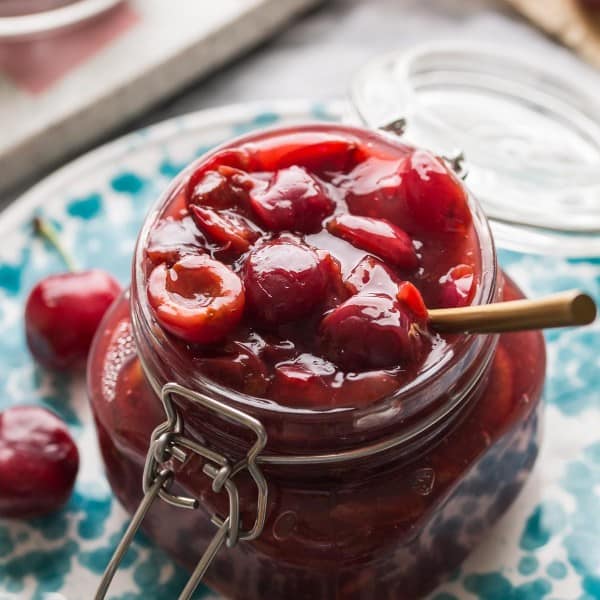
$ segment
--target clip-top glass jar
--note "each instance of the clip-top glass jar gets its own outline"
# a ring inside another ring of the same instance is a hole
[[[350,141],[347,151],[361,150],[378,160],[400,160],[417,152],[388,135],[354,127],[321,124],[253,133],[207,154],[178,176],[147,218],[136,248],[131,292],[110,310],[95,342],[89,364],[88,386],[107,474],[117,498],[133,513],[144,500],[134,519],[159,546],[192,570],[204,556],[185,592],[189,595],[204,572],[206,582],[227,597],[253,600],[411,599],[431,590],[444,574],[455,568],[517,496],[536,458],[540,439],[540,401],[545,369],[544,341],[539,332],[437,337],[419,370],[372,365],[365,372],[331,373],[321,357],[273,361],[275,376],[264,373],[269,353],[292,352],[285,339],[271,340],[272,332],[252,332],[223,349],[207,352],[164,331],[149,298],[149,275],[156,264],[171,264],[193,250],[200,236],[186,208],[190,176],[223,160],[237,160],[218,173],[239,177],[239,152],[255,157],[283,147],[301,162],[323,161],[328,150]],[[476,268],[469,302],[479,304],[522,297],[518,288],[499,271],[489,227],[475,199],[465,196],[473,222],[459,242],[433,236],[429,246],[415,242],[416,249],[436,247],[438,254],[413,276],[424,284],[446,280],[434,271],[446,271],[457,247],[462,249]],[[353,246],[342,240],[330,248],[344,271],[355,272],[356,255],[345,256],[339,245]],[[343,177],[324,176],[330,195],[359,166],[345,164]],[[278,379],[283,362],[314,371],[288,371],[285,386]],[[225,247],[209,243],[204,249],[217,258]],[[325,233],[301,236],[319,247]],[[246,253],[228,263],[241,273]],[[286,168],[298,168],[293,160]]]

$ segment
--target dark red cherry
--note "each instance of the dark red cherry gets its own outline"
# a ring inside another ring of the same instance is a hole
[[[189,215],[179,219],[169,217],[161,219],[153,228],[149,234],[145,251],[149,259],[154,263],[167,262],[174,262],[182,256],[187,254],[202,253],[201,245],[203,240],[199,234],[193,220]]]
[[[397,226],[386,220],[352,215],[348,214],[342,214],[328,222],[327,227],[329,232],[347,241],[353,245],[377,256],[402,269],[411,270],[417,267],[418,261],[410,236]]]
[[[361,260],[352,270],[346,279],[346,285],[350,291],[354,294],[361,292],[376,293],[382,293],[392,297],[396,296],[399,286],[401,282],[391,269],[380,260],[372,256],[368,255]]]
[[[331,139],[294,148],[286,152],[284,151],[278,161],[278,169],[294,166],[300,166],[312,173],[322,176],[335,173],[347,173],[365,158],[363,150],[354,142],[343,139]]]
[[[271,325],[294,320],[307,314],[324,299],[327,283],[326,271],[322,259],[313,248],[298,240],[284,238],[263,245],[253,250],[248,256],[244,269],[244,281],[248,303],[254,313],[263,323]]]
[[[439,303],[440,307],[448,308],[465,306],[471,303],[475,289],[474,270],[472,266],[464,264],[460,264],[450,269],[447,274],[440,278],[440,299]]]
[[[235,205],[244,194],[243,189],[236,185],[231,178],[231,172],[245,171],[252,167],[255,161],[251,153],[242,149],[226,149],[216,153],[206,162],[196,169],[189,179],[186,190],[187,205],[197,205],[216,209],[229,208]]]
[[[406,200],[406,210],[412,224],[420,231],[432,233],[465,233],[471,222],[471,214],[468,205],[466,192],[462,184],[445,164],[442,160],[423,150],[414,150],[404,167],[403,180],[404,193]]]
[[[260,232],[248,219],[237,213],[229,210],[217,211],[199,206],[195,205],[190,205],[190,211],[198,227],[206,236],[210,240],[231,249],[236,252],[242,253],[246,251],[255,240],[259,238]]]
[[[323,185],[314,178],[302,167],[293,166],[288,168],[279,170],[273,175],[267,186],[258,186],[250,191],[250,202],[252,209],[260,221],[268,230],[277,232],[286,230],[304,233],[317,232],[321,227],[323,219],[330,215],[334,209],[334,202],[328,197]]]
[[[79,457],[77,448],[65,424],[55,415],[46,409],[35,406],[15,406],[0,413],[0,517],[31,518],[41,516],[58,510],[67,502],[72,492],[79,465]]]
[[[237,326],[243,315],[245,299],[242,284],[238,276],[225,265],[204,255],[190,255],[182,258],[171,267],[162,264],[154,268],[149,277],[148,284],[148,297],[158,322],[169,332],[189,342],[208,344],[220,341]]]
[[[344,369],[362,371],[368,368],[387,368],[401,366],[411,363],[420,355],[423,345],[420,329],[413,315],[402,306],[396,300],[385,294],[360,294],[352,297],[328,314],[323,320],[320,327],[321,347],[325,356]]]
[[[345,193],[345,197],[350,213],[373,218],[385,219],[401,227],[405,227],[406,215],[406,206],[404,201],[403,174],[408,155],[396,160],[386,160],[376,157],[372,157],[359,164],[341,183]]]
[[[92,340],[100,322],[106,311],[121,292],[121,288],[114,278],[99,269],[78,272],[57,274],[49,276],[40,281],[31,291],[27,300],[25,310],[25,326],[27,343],[33,356],[44,366],[56,369],[65,369],[84,366]]]

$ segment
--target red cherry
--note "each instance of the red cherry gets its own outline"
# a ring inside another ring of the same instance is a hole
[[[329,232],[368,252],[375,254],[392,264],[402,269],[413,269],[417,267],[418,261],[411,239],[402,229],[386,220],[343,214],[330,221],[326,226]]]
[[[192,218],[188,216],[181,219],[176,219],[169,217],[161,220],[154,226],[149,235],[145,251],[149,259],[154,263],[167,262],[171,263],[177,261],[182,255],[197,253],[201,253],[201,240],[196,227]]]
[[[264,361],[261,355],[262,348],[258,348],[252,344],[235,341],[224,345],[223,354],[215,357],[199,358],[196,362],[201,371],[216,381],[250,395],[259,396],[264,394],[268,385],[269,375]]]
[[[459,233],[464,234],[471,222],[471,215],[467,200],[467,195],[462,184],[442,161],[426,151],[420,150],[415,150],[405,165],[405,170],[403,174],[403,184],[406,201],[406,209],[411,222],[418,230],[433,233]]]
[[[59,509],[68,501],[73,488],[79,465],[79,457],[77,448],[65,424],[56,416],[44,408],[33,406],[17,406],[0,413],[0,516],[15,518],[31,518],[47,514]]]
[[[440,307],[448,308],[465,306],[471,303],[475,289],[474,269],[471,265],[461,264],[450,269],[447,274],[440,278],[440,299],[439,303]]]
[[[331,139],[318,143],[310,143],[304,146],[297,147],[283,153],[277,162],[277,168],[281,169],[286,167],[299,166],[304,168],[308,171],[322,176],[330,174],[347,173],[365,158],[364,152],[356,142],[342,139]]]
[[[204,255],[190,255],[182,258],[171,267],[162,264],[154,268],[148,279],[148,297],[158,322],[169,332],[189,342],[207,344],[221,341],[236,327],[243,315],[245,298],[242,284],[238,276],[225,265]]]
[[[326,316],[320,325],[321,346],[326,357],[344,369],[361,371],[368,367],[387,368],[406,364],[414,361],[421,351],[422,343],[420,332],[413,316],[395,300],[384,294],[367,294],[353,296]]]
[[[363,158],[364,153],[355,140],[324,132],[305,132],[301,131],[278,136],[270,140],[261,141],[260,149],[257,155],[260,166],[254,170],[267,171],[272,171],[293,166],[299,166],[318,174],[335,171],[340,172],[345,172],[350,169]]]
[[[307,314],[324,299],[327,283],[326,270],[322,261],[315,250],[302,242],[291,239],[280,239],[261,246],[250,253],[244,267],[244,281],[248,302],[256,316],[266,324],[276,324],[297,319]]]
[[[276,172],[266,186],[258,186],[250,191],[250,202],[252,209],[266,228],[272,231],[282,231],[286,230],[304,233],[316,232],[321,228],[323,219],[330,215],[334,209],[334,203],[327,195],[323,186],[303,168],[294,166]]]
[[[204,206],[218,209],[227,208],[234,206],[238,198],[236,191],[232,186],[228,178],[218,171],[211,171],[205,172],[200,170],[193,174],[188,185],[188,206]]]
[[[355,215],[384,219],[404,228],[406,217],[406,208],[404,200],[403,175],[408,156],[395,160],[386,160],[381,158],[371,157],[360,164],[343,180],[342,185],[346,191],[345,198],[350,212]]]
[[[40,281],[31,291],[26,303],[25,312],[25,325],[27,342],[33,356],[44,366],[56,369],[65,369],[84,366],[92,340],[100,322],[106,311],[121,292],[119,284],[108,274],[98,269],[79,272],[58,274],[49,276]]]
[[[414,315],[417,320],[424,321],[428,320],[428,310],[420,292],[411,282],[402,282],[399,287],[396,296],[397,300]]]
[[[275,368],[275,376],[271,388],[271,395],[278,402],[284,405],[292,405],[298,407],[316,408],[330,407],[333,402],[331,385],[329,381],[336,371],[334,365],[310,354],[302,354],[294,360],[278,364]]]
[[[346,279],[346,285],[351,291],[354,294],[361,292],[376,293],[382,293],[387,295],[393,297],[398,293],[398,289],[401,282],[391,269],[380,260],[367,254],[352,270]]]
[[[212,208],[230,208],[236,204],[240,197],[244,195],[243,189],[231,182],[230,172],[222,167],[230,167],[234,173],[240,170],[248,170],[255,161],[250,152],[240,149],[226,149],[216,153],[198,167],[191,176],[188,182],[186,193],[188,205],[199,205]]]
[[[242,253],[246,251],[252,243],[258,239],[260,232],[253,226],[249,220],[233,211],[225,210],[218,212],[214,210],[195,205],[190,205],[191,213],[200,230],[206,235],[208,239],[232,249],[237,252]]]

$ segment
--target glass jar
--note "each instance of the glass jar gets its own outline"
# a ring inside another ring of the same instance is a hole
[[[160,217],[180,204],[190,174],[216,151],[210,152],[179,175],[146,219],[136,248],[131,291],[110,310],[92,348],[87,383],[110,486],[127,510],[135,511],[143,497],[142,480],[149,494],[160,474],[173,473],[163,500],[154,502],[142,524],[146,533],[179,562],[193,569],[217,531],[227,531],[239,503],[241,542],[227,536],[231,547],[218,551],[206,574],[206,582],[227,597],[248,600],[412,599],[431,590],[442,577],[457,566],[515,499],[536,459],[540,441],[540,403],[545,371],[545,346],[540,332],[452,336],[450,349],[408,383],[368,405],[343,408],[312,409],[290,407],[227,388],[197,371],[185,345],[178,344],[156,324],[146,293],[145,254],[149,234]],[[482,273],[472,302],[480,304],[523,297],[519,289],[498,270],[493,241],[484,215],[473,197],[469,198]],[[302,129],[346,132],[393,148],[396,140],[365,130],[335,125],[317,125]],[[235,141],[221,149],[273,135],[262,132]],[[165,423],[165,411],[180,443],[176,452]],[[184,510],[182,497],[198,501],[196,510]],[[145,460],[152,440],[150,460]]]

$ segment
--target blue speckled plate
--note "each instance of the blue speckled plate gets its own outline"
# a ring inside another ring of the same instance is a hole
[[[85,156],[44,180],[0,216],[0,408],[22,403],[42,403],[60,414],[69,424],[81,450],[82,464],[75,492],[68,506],[57,515],[29,522],[0,521],[0,599],[77,600],[91,598],[101,572],[128,519],[112,497],[99,460],[93,426],[82,380],[46,373],[33,363],[25,347],[22,319],[23,301],[32,285],[44,275],[64,268],[53,251],[31,235],[30,219],[37,211],[55,222],[81,266],[106,268],[127,283],[134,240],[148,207],[176,173],[192,159],[227,138],[260,126],[318,119],[339,120],[344,105],[286,102],[223,108],[189,115],[129,135]],[[517,502],[455,576],[431,597],[436,600],[469,599],[492,600],[600,600],[600,322],[590,328],[550,332],[545,446],[533,475]],[[115,582],[111,597],[120,600],[166,600],[176,597],[186,577],[162,552],[140,536]],[[583,287],[600,300],[600,261],[573,261],[502,252],[503,267],[533,296],[571,287]],[[203,590],[198,597],[210,598],[210,592]]]

